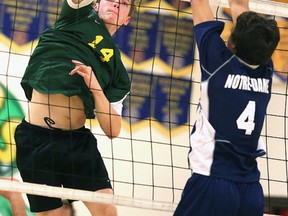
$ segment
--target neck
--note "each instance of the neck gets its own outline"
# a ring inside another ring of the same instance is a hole
[[[111,36],[115,34],[115,33],[119,27],[115,26],[117,25],[105,23],[105,25],[107,29]]]

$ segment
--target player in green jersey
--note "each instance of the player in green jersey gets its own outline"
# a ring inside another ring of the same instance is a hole
[[[131,14],[135,7],[135,0],[104,0],[94,3],[90,0],[79,1],[75,0],[65,0],[60,15],[52,29],[45,30],[41,35],[39,42],[31,57],[22,80],[21,84],[29,101],[28,113],[16,130],[15,137],[17,148],[17,165],[23,181],[41,184],[108,193],[113,193],[107,171],[100,153],[97,147],[97,141],[91,131],[84,126],[86,119],[97,118],[104,133],[111,139],[119,135],[121,127],[121,117],[123,101],[130,90],[131,83],[129,77],[120,57],[120,53],[111,36],[121,27],[128,24],[131,18]],[[31,211],[43,216],[50,215],[67,215],[62,203],[61,199],[31,195],[27,195],[30,205]],[[115,206],[104,204],[83,202],[93,215],[118,215]]]

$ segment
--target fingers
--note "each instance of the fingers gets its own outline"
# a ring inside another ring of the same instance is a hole
[[[80,75],[81,75],[85,74],[77,67],[74,68],[74,69],[70,71],[69,75],[73,75],[77,73]]]
[[[69,74],[69,75],[73,75],[77,73],[78,74],[83,77],[85,76],[85,72],[83,72],[79,70],[76,68],[77,69],[73,69]]]
[[[75,75],[73,74],[77,73],[82,76],[84,76],[86,72],[87,73],[91,73],[91,67],[85,65],[81,62],[77,60],[72,60],[72,64],[73,63],[75,64],[75,68],[74,69],[70,71],[69,75]]]
[[[73,62],[75,64],[75,68],[70,71],[69,75],[73,75],[77,73],[78,75],[82,76],[86,84],[89,88],[92,91],[96,91],[94,90],[101,91],[102,91],[102,89],[95,75],[90,66],[87,66],[81,62],[77,60],[72,60],[72,64]]]
[[[72,60],[72,64],[73,62],[76,66],[81,65],[85,65],[83,63],[77,60]]]

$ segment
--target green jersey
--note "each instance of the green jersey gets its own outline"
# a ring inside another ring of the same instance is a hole
[[[62,94],[69,97],[76,95],[80,97],[83,101],[87,118],[95,118],[94,111],[95,105],[93,96],[81,76],[77,74],[70,76],[69,73],[75,66],[71,61],[72,59],[77,60],[92,68],[109,102],[117,102],[123,99],[129,93],[131,85],[130,79],[121,59],[120,53],[105,25],[98,16],[91,4],[78,9],[71,8],[65,0],[60,15],[53,28],[48,29],[43,32],[40,37],[39,42],[30,59],[21,83],[26,95],[27,99],[31,100],[33,89],[46,94]]]

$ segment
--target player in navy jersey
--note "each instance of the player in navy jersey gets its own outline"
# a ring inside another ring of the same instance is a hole
[[[53,27],[44,31],[40,37],[39,42],[30,59],[21,83],[29,103],[28,112],[24,120],[18,126],[15,133],[15,137],[17,149],[17,165],[23,181],[47,185],[101,192],[111,194],[113,193],[109,177],[101,155],[97,147],[97,141],[89,129],[85,128],[85,119],[97,118],[100,126],[106,135],[111,139],[118,136],[121,128],[122,103],[131,88],[130,79],[120,57],[120,53],[111,36],[122,26],[126,25],[130,22],[131,14],[135,8],[135,0],[102,0],[95,3],[91,0],[64,0],[60,15]],[[28,195],[31,211],[43,216],[52,215],[68,215],[61,199],[32,195]],[[84,202],[91,214],[99,216],[103,215],[116,216],[117,211],[114,205]]]
[[[224,27],[224,23],[215,20],[208,0],[191,0],[194,24],[195,39],[199,50],[201,73],[201,94],[197,112],[197,118],[190,137],[191,148],[189,154],[189,162],[193,173],[186,183],[181,199],[173,216],[259,216],[264,214],[264,199],[263,190],[259,182],[260,174],[257,164],[256,158],[265,154],[265,146],[260,137],[266,111],[271,95],[273,68],[271,57],[276,48],[280,38],[276,21],[268,19],[249,10],[249,0],[229,0],[232,17],[234,25],[231,31],[227,46],[220,36]]]

